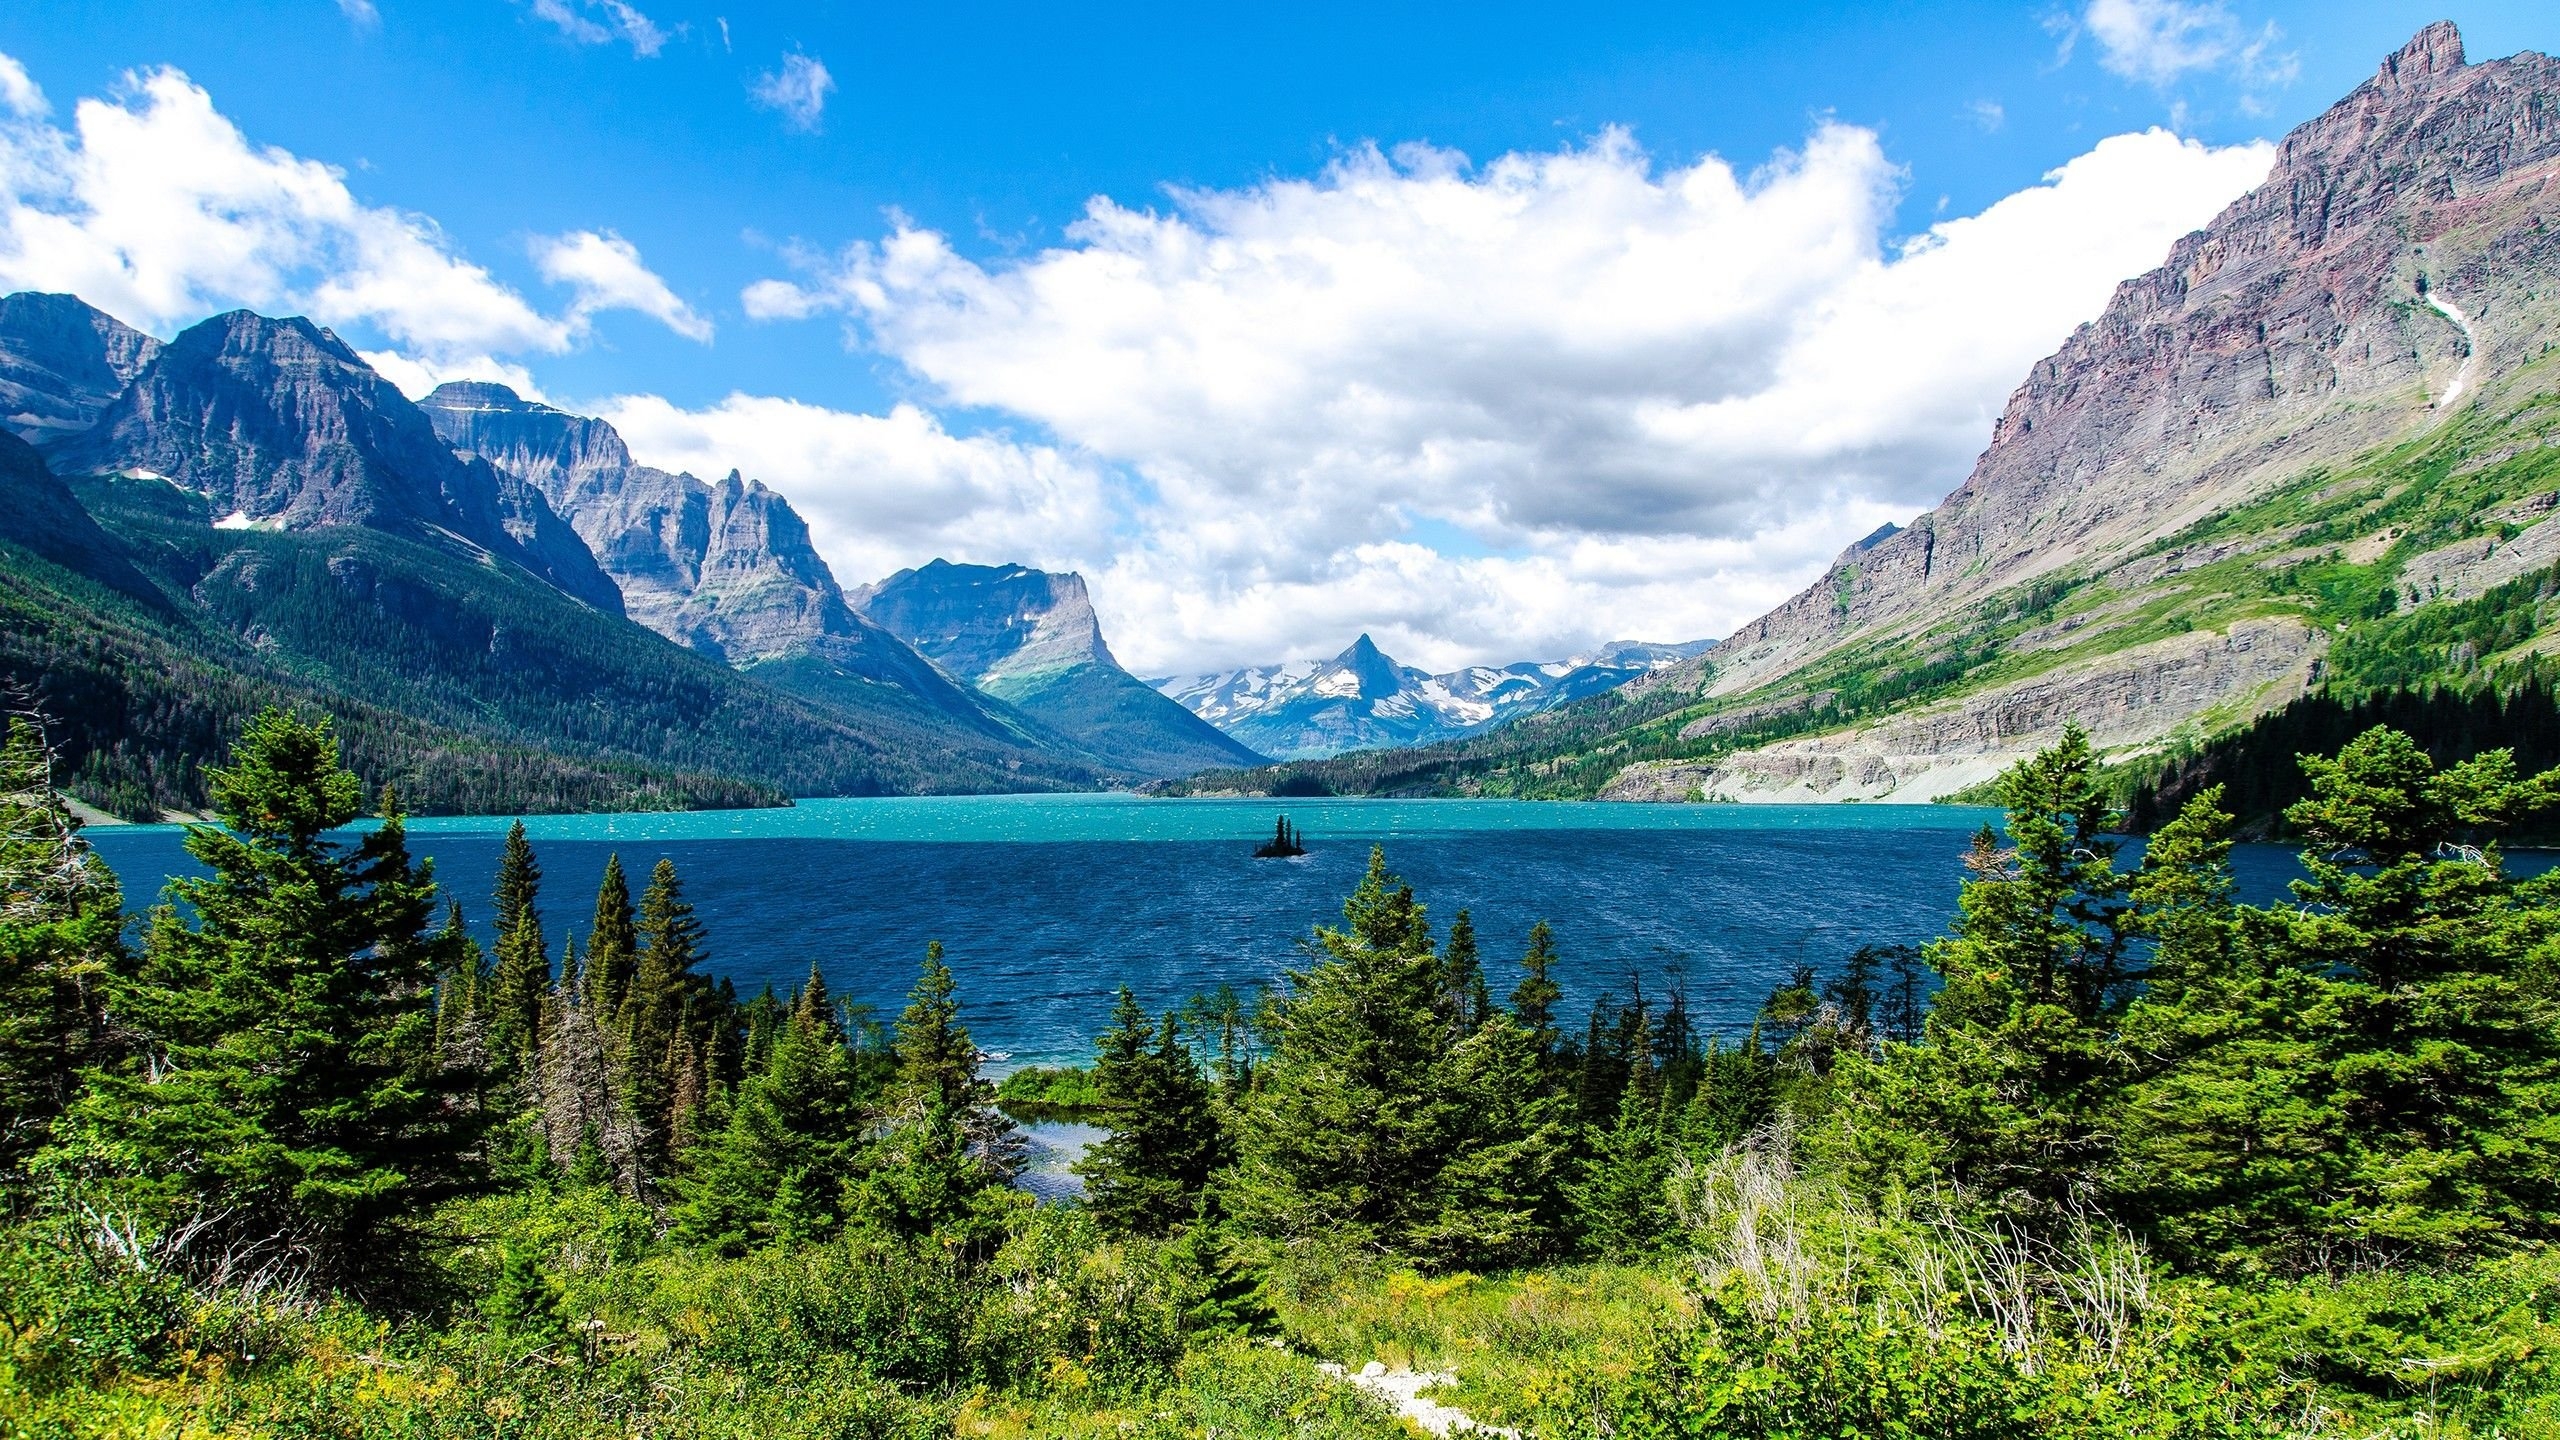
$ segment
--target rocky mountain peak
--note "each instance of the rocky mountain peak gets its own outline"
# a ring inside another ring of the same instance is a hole
[[[521,398],[512,388],[492,381],[445,382],[420,403],[443,442],[457,451],[478,456],[538,487],[555,508],[576,522],[576,513],[601,494],[618,489],[636,464],[618,433],[606,421],[576,415]]]
[[[2426,77],[2443,75],[2462,69],[2466,65],[2464,45],[2457,26],[2451,20],[2440,20],[2425,26],[2403,47],[2383,61],[2375,82],[2387,88],[2401,86]]]
[[[1333,668],[1353,680],[1358,696],[1363,699],[1383,699],[1396,695],[1408,687],[1409,679],[1418,678],[1418,672],[1408,672],[1378,648],[1370,635],[1364,632],[1335,660]]]
[[[533,488],[446,449],[427,416],[329,330],[301,317],[275,319],[238,310],[200,322],[157,350],[90,428],[49,448],[58,472],[153,474],[201,495],[218,524],[296,529],[352,524],[399,533],[436,545],[460,541],[510,561],[595,607],[619,614],[622,597],[585,546]]]
[[[38,445],[88,428],[159,350],[161,342],[68,294],[21,292],[0,297],[0,426]]]
[[[2078,330],[2014,392],[1971,474],[1940,506],[1897,534],[1851,547],[1819,582],[1729,639],[1710,659],[1717,693],[1739,693],[1786,674],[1852,636],[1909,631],[1976,598],[2067,565],[2109,565],[2193,518],[2239,502],[2313,463],[2361,452],[2425,422],[2476,375],[2540,353],[2538,271],[2560,262],[2560,233],[2546,222],[2546,187],[2560,176],[2560,62],[2533,52],[2467,65],[2459,31],[2444,22],[2423,29],[2370,79],[2283,139],[2268,179],[2174,246],[2163,266],[2122,283],[2101,315]]]
[[[853,603],[950,672],[973,684],[1003,688],[1006,682],[1095,662],[1118,668],[1105,643],[1084,580],[1074,572],[1048,572],[1021,565],[958,564],[939,558],[855,592]]]

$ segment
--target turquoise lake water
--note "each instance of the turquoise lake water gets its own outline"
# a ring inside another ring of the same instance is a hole
[[[1572,1013],[1603,991],[1683,989],[1707,1028],[1736,1031],[1800,959],[1825,968],[1862,943],[1918,942],[1944,932],[1968,839],[1994,812],[1959,807],[1650,805],[1489,801],[1229,801],[1078,795],[824,800],[762,811],[528,817],[545,876],[541,909],[552,944],[584,930],[605,856],[619,851],[636,890],[660,855],[674,858],[710,937],[711,967],[747,992],[797,984],[815,960],[835,990],[895,1016],[928,940],[944,941],[978,1043],[1015,1063],[1084,1058],[1121,983],[1158,1008],[1218,985],[1270,985],[1295,964],[1314,925],[1334,922],[1374,843],[1417,889],[1440,931],[1461,906],[1472,910],[1497,995],[1509,990],[1530,923],[1544,917],[1556,927]],[[428,818],[412,821],[413,849],[436,858],[439,877],[482,927],[506,818]],[[191,869],[178,827],[98,827],[88,833],[140,909],[172,874]],[[2239,862],[2243,890],[2263,899],[2293,872],[2287,853],[2245,846]],[[1254,860],[1249,851],[1283,813],[1307,834],[1311,854],[1298,860]]]

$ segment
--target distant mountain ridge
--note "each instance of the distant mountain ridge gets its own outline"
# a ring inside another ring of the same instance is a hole
[[[1016,707],[1114,765],[1162,779],[1211,767],[1260,764],[1265,757],[1176,705],[1124,670],[1111,655],[1082,577],[1019,566],[961,565],[939,559],[852,592],[851,602],[956,677]]]
[[[1392,661],[1364,634],[1328,663],[1304,661],[1201,675],[1166,677],[1149,682],[1185,708],[1256,749],[1280,759],[1323,758],[1347,751],[1430,744],[1469,735],[1584,697],[1606,692],[1706,649],[1708,640],[1672,645],[1620,641],[1567,661],[1468,667],[1436,676]]]

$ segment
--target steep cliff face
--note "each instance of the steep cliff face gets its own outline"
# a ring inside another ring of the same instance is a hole
[[[89,428],[46,447],[56,472],[101,474],[127,472],[159,477],[204,496],[220,527],[292,530],[358,525],[437,543],[458,540],[516,565],[597,609],[619,614],[622,596],[584,544],[532,486],[481,463],[459,459],[437,439],[428,418],[330,332],[303,319],[270,320],[242,310],[204,321],[157,350]]]
[[[1111,655],[1081,576],[1014,566],[955,565],[940,559],[854,592],[853,603],[950,673],[1024,712],[1117,766],[1148,777],[1181,776],[1214,766],[1262,763],[1262,757],[1124,671]]]
[[[0,297],[0,424],[23,439],[39,444],[88,428],[159,350],[161,343],[70,295],[22,292]]]
[[[1908,631],[1953,607],[2070,565],[2103,567],[2320,461],[2348,456],[2421,427],[2493,375],[2539,352],[2560,236],[2545,189],[2560,163],[2560,62],[2534,53],[2468,66],[2454,26],[2431,24],[2344,100],[2285,138],[2268,179],[2174,249],[2164,265],[2121,286],[2106,310],[2033,371],[2010,399],[1989,446],[1962,487],[1912,526],[1844,554],[1825,577],[1706,656],[1716,694],[1766,685],[1851,639]]]
[[[619,587],[629,617],[679,643],[789,688],[822,692],[818,698],[857,700],[883,690],[991,736],[1025,740],[1017,723],[981,704],[898,639],[854,610],[812,543],[805,523],[784,497],[734,471],[716,484],[637,463],[611,424],[523,399],[505,385],[459,381],[441,386],[421,403],[440,439],[454,450],[532,486],[571,524]]]

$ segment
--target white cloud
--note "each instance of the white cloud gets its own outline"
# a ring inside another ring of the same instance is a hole
[[[22,105],[0,128],[0,287],[70,291],[134,324],[164,332],[222,309],[244,306],[270,313],[306,313],[330,325],[369,328],[417,363],[445,368],[480,356],[564,351],[584,337],[594,314],[608,308],[638,309],[689,335],[708,330],[616,237],[581,232],[547,243],[565,254],[558,276],[576,288],[567,314],[547,315],[484,268],[460,256],[431,219],[358,201],[336,168],[249,141],[185,75],[165,68],[128,77],[113,98],[81,100],[69,131]]]
[[[2115,137],[1984,213],[1939,224],[1906,246],[1886,244],[1900,176],[1871,133],[1834,124],[1748,177],[1716,158],[1659,172],[1625,135],[1479,167],[1430,148],[1352,152],[1317,178],[1174,196],[1170,214],[1093,201],[1062,247],[985,266],[913,226],[744,296],[750,315],[785,318],[831,308],[953,403],[1019,416],[1126,475],[1127,529],[1082,559],[1131,664],[1169,670],[1331,652],[1363,626],[1402,635],[1418,664],[1564,653],[1615,635],[1672,640],[1722,632],[1785,596],[1858,533],[1931,504],[1961,478],[2012,386],[2110,293],[2266,172],[2268,146],[2212,150],[2161,131]]]
[[[583,231],[537,240],[531,246],[539,271],[548,282],[571,285],[576,293],[570,315],[581,321],[604,309],[628,309],[654,318],[679,334],[706,343],[713,337],[712,323],[678,298],[662,278],[647,268],[633,244],[610,232]]]
[[[1993,133],[2003,129],[2006,119],[2004,106],[1999,101],[1988,99],[1978,99],[1966,106],[1966,114],[1978,128],[1986,133]]]
[[[336,0],[338,7],[347,20],[360,30],[374,28],[380,24],[379,10],[372,0]]]
[[[2253,35],[2220,0],[2090,0],[2083,22],[2099,43],[2101,65],[2118,76],[2162,87],[2196,71],[2228,70],[2244,82],[2283,84],[2294,78],[2296,58],[2276,50],[2283,34],[2271,21]]]
[[[1117,521],[1105,476],[1093,465],[1048,446],[1021,444],[999,435],[955,436],[923,409],[901,404],[885,416],[847,413],[788,399],[735,394],[707,409],[686,411],[655,395],[617,397],[598,406],[642,462],[713,478],[735,468],[784,492],[811,524],[813,536],[845,585],[858,585],[938,555],[987,563],[1015,561],[1073,569],[1110,550]]]
[[[49,113],[50,107],[42,92],[19,61],[5,54],[0,54],[0,106],[12,115],[24,119],[38,119]]]
[[[626,0],[533,0],[532,14],[554,26],[564,36],[577,44],[600,45],[620,40],[628,44],[637,57],[653,57],[663,48],[668,34]]]
[[[490,381],[508,385],[525,398],[542,402],[548,397],[526,367],[483,354],[457,354],[421,357],[385,350],[359,350],[362,359],[410,399],[420,399],[445,382],[463,380]]]
[[[757,103],[780,112],[792,128],[814,132],[821,120],[828,95],[835,89],[835,82],[821,60],[795,52],[784,57],[778,70],[759,75],[750,88]]]

